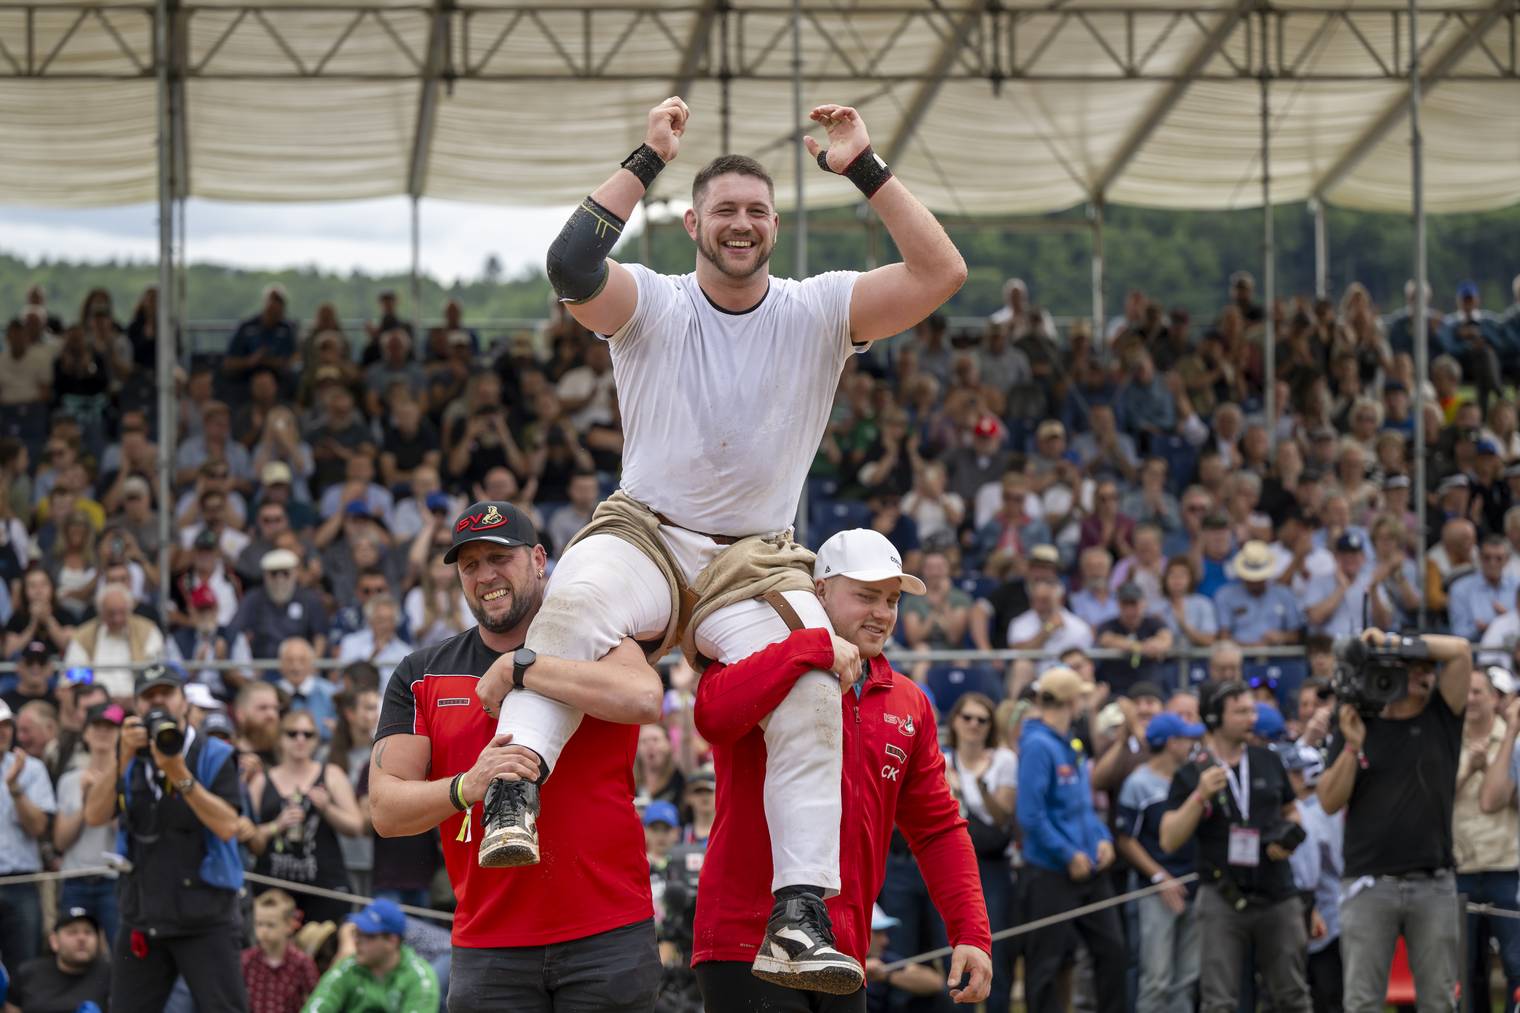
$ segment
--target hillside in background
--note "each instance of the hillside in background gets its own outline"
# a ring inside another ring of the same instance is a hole
[[[1107,311],[1116,312],[1127,288],[1138,287],[1167,304],[1185,306],[1198,318],[1211,318],[1222,301],[1229,273],[1244,268],[1261,277],[1261,212],[1189,213],[1118,207],[1108,209],[1104,232]],[[1027,281],[1036,301],[1060,316],[1087,315],[1091,308],[1090,233],[1083,227],[1071,232],[1023,232],[1003,221],[971,223],[959,218],[950,229],[971,268],[968,283],[948,307],[953,315],[980,315],[998,306],[1003,279],[1016,274]],[[317,303],[331,300],[344,318],[372,317],[378,292],[397,288],[408,316],[409,280],[405,275],[333,274],[306,268],[259,272],[195,263],[189,268],[187,315],[192,320],[233,320],[255,312],[263,285],[279,281],[289,292],[293,314],[307,320]],[[1436,305],[1449,308],[1456,283],[1469,277],[1481,284],[1486,308],[1497,310],[1511,303],[1510,281],[1520,270],[1520,207],[1493,213],[1431,217],[1429,221],[1429,264]],[[1365,283],[1385,312],[1399,305],[1403,282],[1412,274],[1409,217],[1331,210],[1326,218],[1331,251],[1330,282],[1333,294],[1355,279]],[[118,318],[127,319],[141,291],[156,281],[156,266],[148,263],[26,263],[23,250],[0,252],[0,287],[8,312],[18,308],[26,285],[43,283],[56,312],[72,320],[87,289],[103,285],[115,295]],[[446,286],[425,278],[422,299],[431,320],[448,296],[460,300],[469,320],[530,319],[544,317],[551,293],[541,274],[504,279],[492,257],[473,281]],[[889,260],[895,255],[879,223],[870,228],[854,208],[811,216],[809,265],[813,273]],[[1312,218],[1301,204],[1275,210],[1279,292],[1312,292],[1314,267]],[[693,247],[677,221],[656,226],[650,238],[651,266],[670,272],[691,270]],[[792,248],[789,216],[783,208],[781,237],[772,264],[776,274],[791,274]],[[637,260],[645,241],[630,235],[616,255]],[[1073,212],[1044,220],[1082,224],[1081,214]]]

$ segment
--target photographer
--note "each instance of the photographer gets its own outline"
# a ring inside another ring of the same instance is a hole
[[[1339,731],[1329,741],[1329,766],[1316,788],[1324,811],[1331,815],[1345,807],[1344,882],[1341,910],[1345,1010],[1381,1010],[1396,940],[1403,933],[1421,1010],[1449,1009],[1457,979],[1459,935],[1452,832],[1457,777],[1471,672],[1471,645],[1461,637],[1433,635],[1406,638],[1369,628],[1358,643],[1341,650]],[[1404,672],[1407,689],[1395,684],[1392,701],[1379,708],[1366,699],[1366,691],[1387,685],[1389,675]]]
[[[1200,970],[1201,1010],[1205,1013],[1228,1013],[1235,1010],[1243,987],[1242,968],[1260,972],[1274,1010],[1307,1013],[1311,1008],[1306,975],[1307,925],[1288,859],[1303,837],[1292,787],[1282,761],[1272,750],[1246,744],[1258,716],[1251,688],[1241,680],[1208,685],[1201,712],[1207,729],[1202,757],[1180,768],[1172,779],[1167,812],[1161,819],[1159,838],[1162,849],[1174,853],[1196,835],[1200,884],[1196,906],[1199,938],[1207,940]],[[1246,961],[1254,945],[1254,961]]]
[[[178,975],[184,977],[201,1013],[247,1010],[240,964],[237,895],[242,885],[242,865],[235,840],[240,828],[253,829],[238,814],[239,793],[236,758],[230,745],[186,727],[182,678],[172,670],[159,666],[141,671],[135,684],[138,715],[126,718],[118,741],[116,777],[102,777],[91,784],[85,800],[85,822],[97,827],[120,815],[119,852],[132,863],[120,881],[120,927],[114,944],[110,1007],[117,1013],[163,1010]]]

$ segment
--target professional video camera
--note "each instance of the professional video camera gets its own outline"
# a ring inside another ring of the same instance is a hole
[[[1332,681],[1332,688],[1339,701],[1352,705],[1364,717],[1379,714],[1383,708],[1407,695],[1410,663],[1431,662],[1429,646],[1419,637],[1401,636],[1396,642],[1372,644],[1360,638],[1345,637],[1336,639],[1335,648],[1336,668]]]

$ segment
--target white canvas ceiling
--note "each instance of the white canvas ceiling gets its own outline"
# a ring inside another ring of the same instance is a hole
[[[646,110],[669,94],[703,11],[695,0],[631,0],[589,19],[590,4],[471,8],[470,18],[449,21],[455,82],[437,88],[436,110],[416,177],[414,158],[433,10],[410,3],[259,0],[253,5],[230,1],[187,4],[184,153],[190,196],[239,201],[341,200],[405,194],[416,178],[424,197],[530,206],[574,201],[595,186],[640,139]],[[803,42],[804,101],[857,103],[879,150],[898,148],[892,167],[934,209],[961,214],[1046,212],[1089,201],[1101,183],[1107,202],[1218,210],[1260,204],[1260,84],[1237,75],[1261,37],[1220,27],[1245,7],[1180,0],[1077,0],[1024,9],[1014,50],[1032,69],[1029,79],[992,82],[964,75],[972,53],[946,43],[961,12],[986,8],[969,0],[812,0]],[[132,69],[152,66],[152,6],[101,5],[85,16],[77,0],[40,0],[29,36],[22,7],[0,10],[0,201],[55,206],[111,205],[156,199],[156,82]],[[1409,206],[1408,129],[1401,118],[1382,134],[1368,133],[1406,99],[1408,85],[1393,74],[1368,79],[1369,52],[1391,53],[1401,22],[1386,5],[1275,5],[1292,13],[1273,42],[1303,77],[1270,83],[1272,199],[1289,203],[1317,194],[1339,206],[1396,211]],[[1427,208],[1436,212],[1494,208],[1520,202],[1520,81],[1508,71],[1516,0],[1442,0],[1422,6],[1423,67],[1461,80],[1431,82],[1423,108]],[[768,50],[754,19],[746,46],[769,76],[759,81],[736,71],[729,94],[732,147],[765,160],[790,201],[793,117],[790,85],[772,72],[791,63],[789,35]],[[720,87],[702,61],[686,96],[694,114],[680,159],[657,183],[657,196],[679,195],[700,163],[721,151]],[[810,205],[849,203],[853,190],[814,171],[805,181]],[[1132,80],[1112,72],[1118,39],[1140,63]],[[616,70],[617,81],[567,75],[567,61],[590,71]],[[946,64],[961,73],[934,86],[924,77]],[[1157,14],[1126,25],[1121,13],[1149,5]],[[941,11],[943,19],[904,20],[891,12]],[[1224,39],[1217,54],[1205,50],[1216,28]],[[639,5],[664,11],[657,19],[632,13]]]

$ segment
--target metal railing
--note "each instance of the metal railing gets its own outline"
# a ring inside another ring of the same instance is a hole
[[[1002,649],[986,651],[975,649],[933,649],[916,651],[889,645],[885,653],[896,669],[903,671],[924,661],[933,666],[990,666],[1007,665],[1019,660],[1043,662],[1056,660],[1049,651],[1025,649]],[[190,672],[205,670],[269,672],[279,670],[279,661],[274,658],[176,662]],[[1186,687],[1190,682],[1189,673],[1194,663],[1208,661],[1212,648],[1190,646],[1168,652],[1158,663],[1176,665],[1177,681],[1172,688]],[[1258,647],[1240,646],[1246,663],[1278,659],[1299,660],[1306,658],[1303,646]],[[1126,660],[1135,657],[1131,652],[1108,648],[1091,648],[1082,652],[1093,661]],[[320,671],[340,671],[353,663],[329,658],[315,659],[314,666]],[[155,660],[101,666],[114,670],[140,671],[160,663]],[[656,663],[661,669],[668,669],[682,662],[679,652],[672,651]],[[0,662],[0,674],[16,670],[15,662]]]

